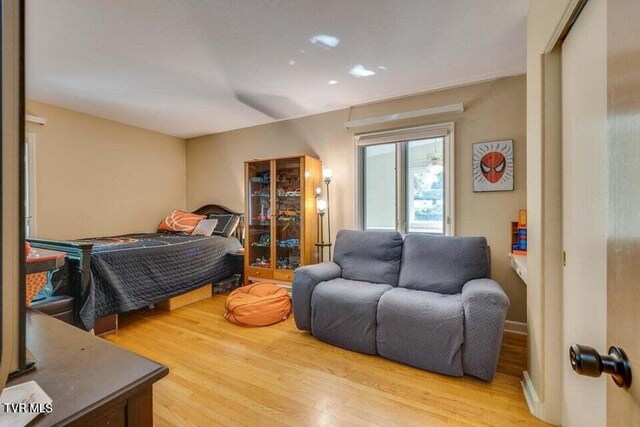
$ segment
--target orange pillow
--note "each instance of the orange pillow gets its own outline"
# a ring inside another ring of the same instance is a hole
[[[274,324],[287,319],[291,314],[292,310],[291,305],[291,300],[286,290],[278,285],[267,283],[259,283],[241,287],[235,290],[228,296],[225,305],[226,310],[225,317],[229,322],[239,325],[248,326],[266,326]]]
[[[208,217],[205,215],[199,215],[178,210],[173,210],[160,224],[157,231],[182,232],[191,233],[200,221]]]

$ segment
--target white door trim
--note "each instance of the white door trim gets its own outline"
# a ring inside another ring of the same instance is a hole
[[[523,371],[523,379],[521,382],[523,393],[531,414],[541,419],[545,419],[544,403],[540,399],[536,391],[532,381],[527,371]]]
[[[26,221],[30,221],[29,228],[29,237],[37,236],[37,199],[36,156],[36,134],[32,132],[25,132],[25,150],[29,164],[27,165],[28,175],[26,178],[28,181],[28,193],[24,195],[28,200],[29,212],[25,211],[26,217],[32,217]]]

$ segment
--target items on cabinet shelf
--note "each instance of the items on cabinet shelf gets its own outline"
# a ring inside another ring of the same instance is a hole
[[[527,211],[523,209],[519,211],[518,221],[511,222],[511,253],[518,255],[527,255]]]
[[[255,242],[252,243],[251,246],[256,247],[269,247],[271,246],[270,239],[270,235],[268,234],[262,234],[260,237],[259,241]]]
[[[300,266],[300,264],[299,257],[284,257],[277,259],[276,264],[278,269],[284,269],[293,270],[298,267]]]
[[[279,183],[299,183],[300,181],[300,175],[294,170],[280,170],[282,171],[278,171],[277,179]]]
[[[287,240],[282,240],[277,242],[277,246],[283,248],[299,248],[300,244],[300,240],[298,239],[289,239]]]
[[[259,213],[251,219],[254,224],[261,225],[268,225],[269,220],[270,218],[270,214],[269,209],[267,212],[263,213]]]
[[[270,268],[271,264],[269,258],[265,257],[263,258],[258,258],[250,265],[257,267],[266,268]]]
[[[282,198],[287,197],[296,197],[296,198],[301,196],[301,192],[300,188],[296,187],[279,187],[276,192],[277,196]]]
[[[265,191],[257,190],[252,193],[252,197],[262,197],[269,198],[270,196],[270,195],[268,191]]]
[[[250,178],[250,182],[254,183],[258,183],[264,185],[269,185],[270,183],[270,171],[263,171],[259,173],[258,173],[254,176]]]

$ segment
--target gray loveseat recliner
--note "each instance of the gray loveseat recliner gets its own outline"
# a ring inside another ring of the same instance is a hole
[[[368,354],[375,354],[423,369],[456,376],[467,374],[489,381],[493,379],[497,366],[506,315],[510,303],[501,286],[490,278],[490,254],[485,237],[451,237],[411,234],[403,238],[398,232],[371,232],[343,230],[338,233],[333,261],[299,268],[295,271],[292,289],[294,316],[297,327],[328,343],[347,349]]]

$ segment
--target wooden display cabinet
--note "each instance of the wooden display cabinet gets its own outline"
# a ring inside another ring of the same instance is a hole
[[[316,201],[314,189],[322,184],[322,164],[320,160],[307,156],[259,160],[245,162],[246,231],[245,246],[245,284],[267,281],[289,287],[293,279],[293,271],[299,266],[317,263],[317,254],[314,246],[317,238],[318,216],[316,210]]]

